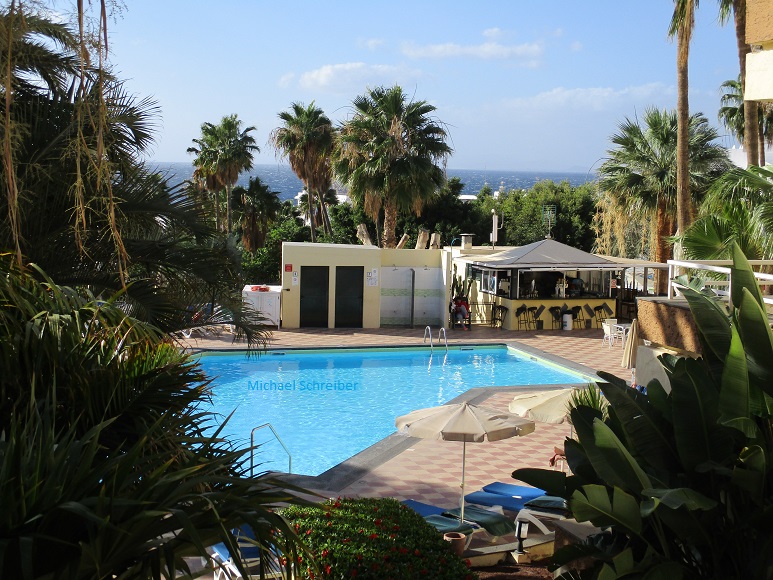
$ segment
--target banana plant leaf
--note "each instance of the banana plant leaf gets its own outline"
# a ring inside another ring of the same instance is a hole
[[[614,487],[610,498],[608,488],[601,485],[592,484],[584,486],[573,493],[570,502],[570,507],[577,522],[590,521],[594,526],[603,527],[614,525],[619,526],[634,535],[640,535],[642,528],[642,520],[638,503],[635,498],[618,487]]]
[[[768,395],[773,397],[773,367],[770,363],[773,358],[773,332],[770,328],[766,311],[759,304],[750,292],[744,290],[736,315],[738,331],[742,339],[747,358],[749,377],[753,385]],[[755,409],[761,410],[763,403],[760,399],[751,402]]]
[[[672,443],[671,426],[665,421],[660,413],[651,405],[648,397],[631,388],[610,382],[611,383],[599,385],[613,408],[628,436],[630,442],[637,455],[647,464],[661,474],[665,474],[674,469],[679,465],[678,455]],[[659,480],[666,475],[658,475]]]
[[[677,449],[682,465],[689,471],[694,471],[696,466],[716,460],[720,462],[728,457],[732,450],[732,441],[726,428],[721,428],[717,425],[718,415],[718,394],[713,386],[713,381],[700,361],[686,358],[676,361],[671,377],[674,433]]]
[[[751,266],[740,247],[735,243],[732,248],[733,260],[733,265],[730,267],[732,284],[731,287],[731,299],[733,304],[738,308],[742,304],[745,291],[749,292],[756,303],[760,306],[764,304],[761,292]]]
[[[712,509],[718,505],[717,501],[710,498],[690,488],[673,488],[669,489],[644,489],[642,494],[656,499],[661,503],[668,508],[674,510],[684,507],[689,510],[708,510]]]
[[[720,420],[724,425],[740,430],[747,438],[755,438],[758,433],[757,425],[750,418],[750,387],[748,378],[747,361],[743,343],[735,327],[733,325],[731,345],[726,358],[722,378],[719,399],[719,407],[721,411]]]
[[[680,291],[687,300],[693,315],[694,320],[701,336],[701,343],[704,348],[704,357],[708,357],[710,352],[716,360],[723,361],[730,346],[730,319],[724,307],[717,301],[691,289],[685,288]]]

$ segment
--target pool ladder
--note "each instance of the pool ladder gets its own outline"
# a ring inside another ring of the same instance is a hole
[[[254,459],[255,447],[254,440],[256,431],[260,430],[264,428],[269,428],[288,456],[288,474],[292,474],[292,457],[287,447],[273,426],[269,423],[266,423],[252,429],[250,439],[250,476],[254,476]]]
[[[423,343],[426,343],[427,336],[429,336],[430,342],[431,351],[433,351],[432,331],[430,326],[427,325],[424,330]],[[440,343],[441,334],[442,334],[444,341],[446,352],[448,352],[448,347],[446,331],[445,327],[441,327],[438,332],[438,336],[437,341],[439,345]]]

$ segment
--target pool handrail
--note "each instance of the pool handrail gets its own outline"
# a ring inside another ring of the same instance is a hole
[[[424,330],[423,343],[426,343],[426,339],[429,335],[431,351],[433,350],[433,343],[431,327],[427,325]]]
[[[254,477],[254,450],[255,452],[254,438],[255,432],[267,427],[271,430],[275,437],[288,455],[288,474],[292,474],[292,458],[289,450],[271,423],[265,423],[252,429],[250,439],[250,476]]]
[[[448,352],[448,347],[446,331],[445,327],[442,327],[439,329],[437,342],[440,344],[440,336],[442,332],[442,334],[444,338],[446,353]]]

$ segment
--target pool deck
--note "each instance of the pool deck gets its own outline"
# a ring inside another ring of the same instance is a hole
[[[393,497],[400,500],[411,499],[450,508],[459,504],[462,444],[458,442],[430,441],[393,435],[383,442],[317,478],[302,478],[296,482],[329,497],[341,496],[360,497]],[[549,360],[564,363],[571,368],[588,371],[603,370],[630,381],[630,371],[620,366],[623,350],[619,345],[610,348],[602,344],[603,331],[599,329],[563,331],[557,330],[511,331],[474,325],[471,331],[448,331],[448,345],[503,343]],[[524,467],[548,468],[548,462],[555,446],[560,446],[570,431],[569,424],[551,425],[537,423],[535,431],[527,436],[494,442],[472,443],[467,446],[465,493],[470,493],[493,481],[514,482],[510,475],[514,469]],[[390,328],[376,329],[274,329],[268,348],[306,348],[384,346],[421,346],[423,329]],[[218,336],[196,334],[184,342],[192,349],[244,349],[244,343],[234,343],[232,335],[225,333]],[[476,389],[466,397],[488,406],[506,411],[513,394],[510,388]]]

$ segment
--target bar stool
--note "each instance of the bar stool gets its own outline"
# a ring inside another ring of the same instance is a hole
[[[562,326],[562,311],[561,307],[557,306],[552,306],[548,309],[552,317],[552,321],[551,319],[553,329],[560,329]]]
[[[581,306],[575,306],[571,308],[572,312],[573,320],[573,328],[585,328],[585,321],[583,312]]]

